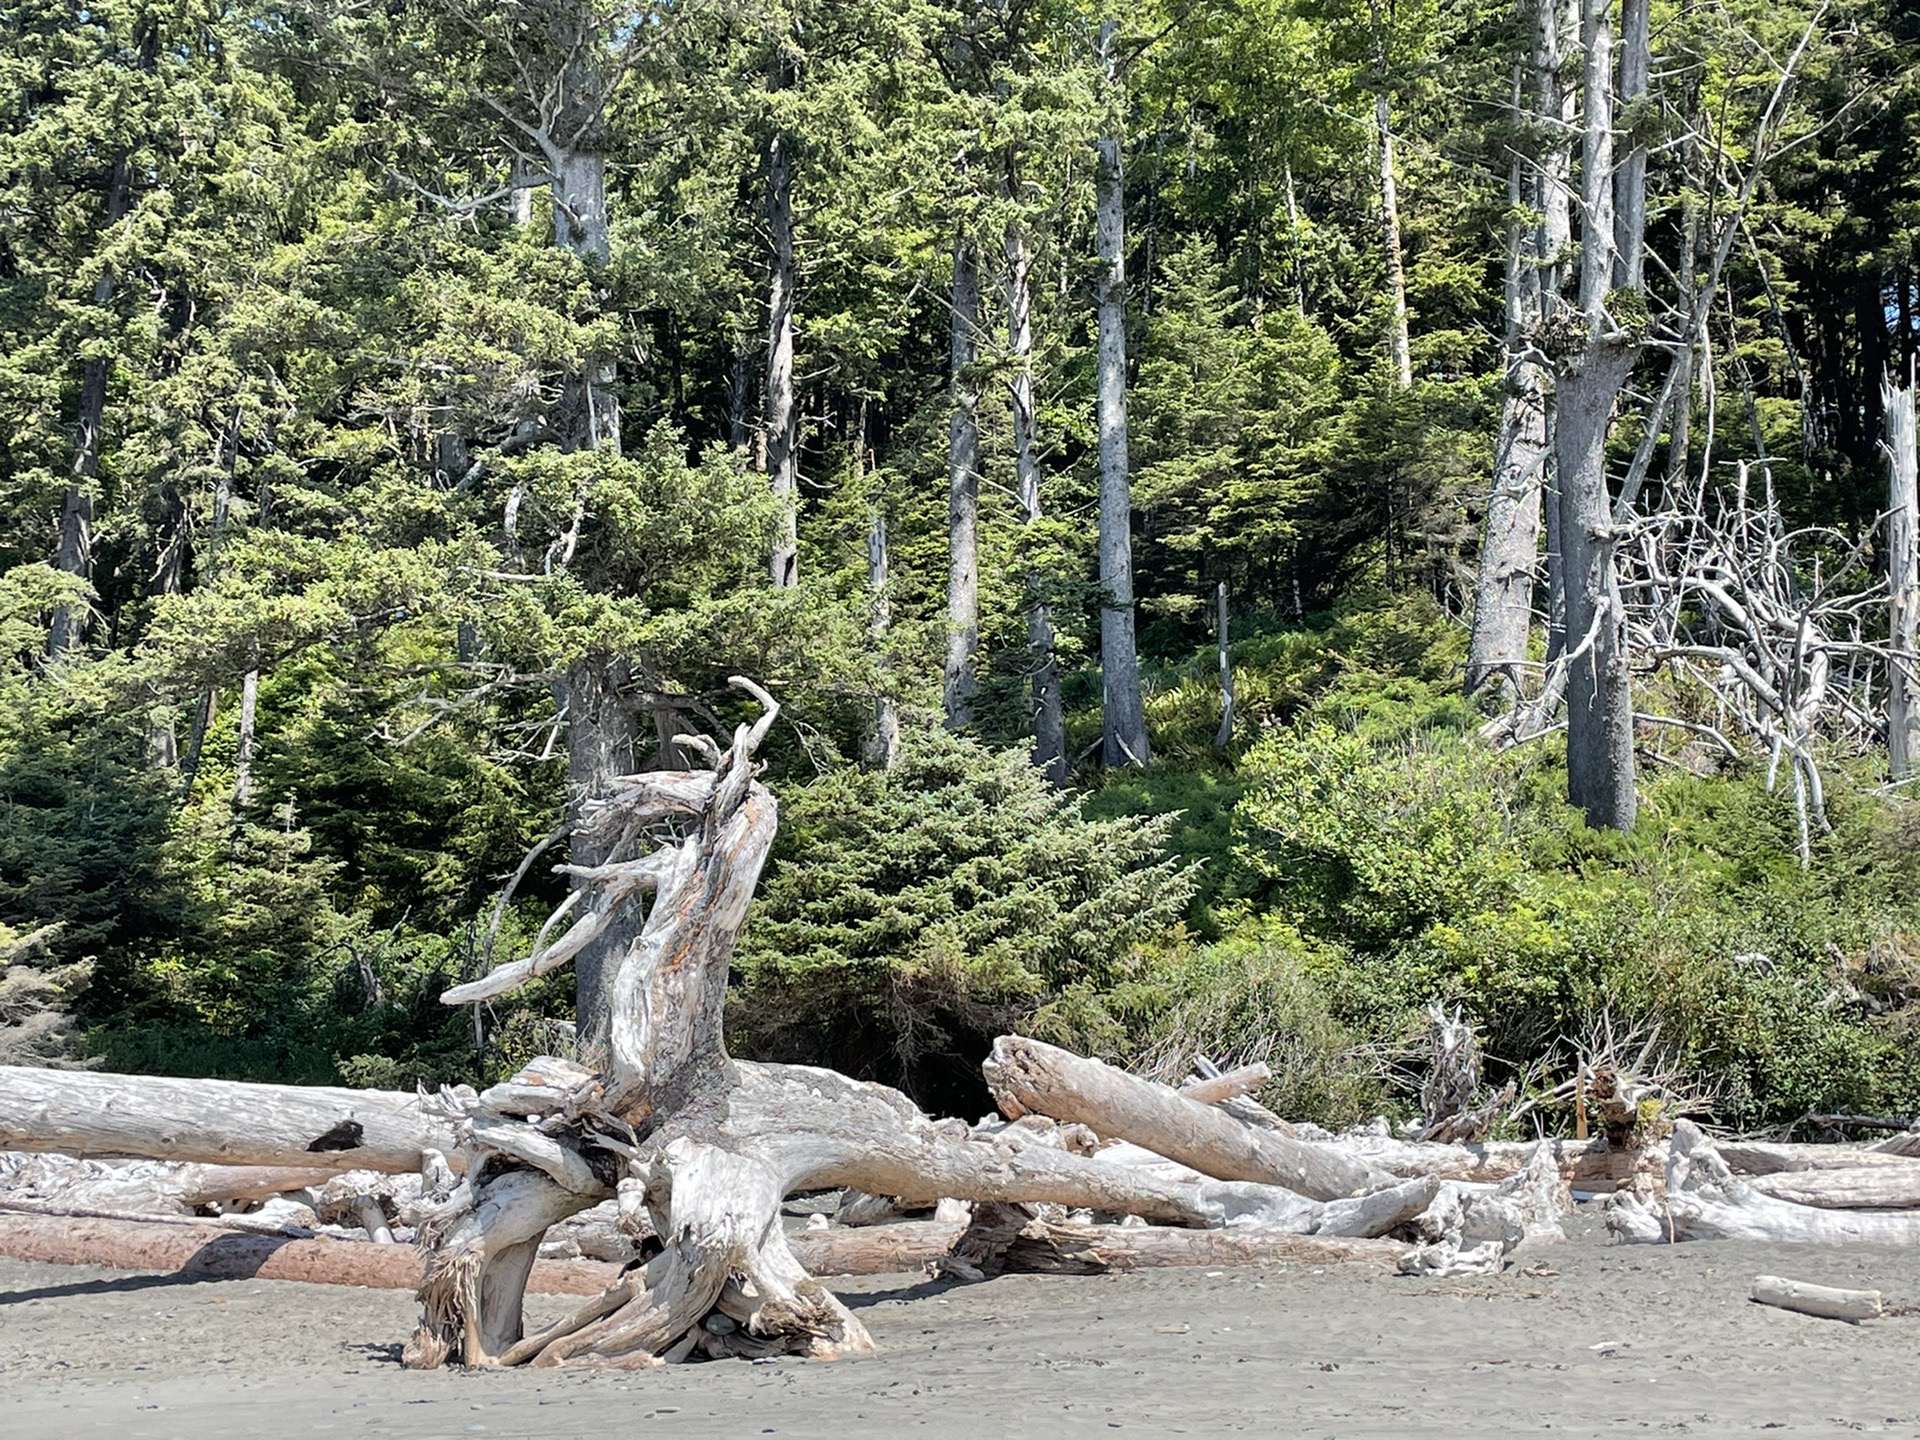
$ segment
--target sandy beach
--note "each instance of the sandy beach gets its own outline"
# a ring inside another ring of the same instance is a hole
[[[404,1371],[397,1356],[416,1314],[408,1294],[278,1282],[202,1280],[0,1261],[0,1434],[11,1440],[241,1440],[280,1435],[447,1437],[788,1436],[836,1439],[909,1433],[986,1438],[1127,1432],[1152,1435],[1447,1436],[1920,1432],[1920,1316],[1894,1315],[1858,1327],[1764,1308],[1746,1299],[1757,1273],[1882,1290],[1895,1308],[1920,1302],[1920,1252],[1709,1243],[1618,1248],[1591,1232],[1480,1280],[1398,1278],[1369,1265],[1067,1277],[1009,1276],[976,1285],[933,1284],[918,1276],[870,1277],[836,1284],[872,1330],[879,1354],[842,1363],[726,1362],[630,1373]],[[566,1301],[535,1296],[532,1319],[555,1315]]]

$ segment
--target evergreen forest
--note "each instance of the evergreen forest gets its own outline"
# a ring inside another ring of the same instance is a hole
[[[525,952],[594,849],[569,823],[616,775],[687,767],[753,709],[729,676],[764,685],[782,711],[762,750],[781,830],[734,960],[727,1025],[737,1055],[836,1066],[951,1114],[985,1110],[980,1057],[1009,1028],[1176,1079],[1196,1055],[1272,1066],[1271,1108],[1332,1125],[1411,1111],[1407,1059],[1437,1001],[1477,1025],[1491,1078],[1544,1098],[1593,1046],[1629,1043],[1699,1115],[1751,1129],[1827,1114],[1920,1115],[1920,830],[1913,411],[1920,314],[1920,6],[1903,0],[899,0],[0,0],[0,1063],[394,1088],[493,1081],[603,1024],[602,952],[496,1003],[449,1008],[439,994]]]

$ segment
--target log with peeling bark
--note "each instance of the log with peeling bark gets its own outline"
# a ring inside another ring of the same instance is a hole
[[[1250,1127],[1215,1108],[1100,1062],[1024,1037],[1008,1036],[997,1039],[983,1071],[997,1104],[1011,1117],[1036,1112],[1064,1122],[1083,1123],[1102,1136],[1129,1141],[1216,1178],[1279,1185],[1319,1200],[1338,1199],[1391,1187],[1397,1178],[1335,1147]]]
[[[430,1113],[419,1096],[392,1092],[115,1075],[101,1072],[0,1067],[0,1149],[59,1153],[77,1157],[127,1156],[241,1166],[419,1171],[425,1149],[456,1153],[456,1135],[450,1121]]]
[[[1733,1239],[1772,1242],[1822,1244],[1866,1243],[1892,1245],[1920,1245],[1920,1210],[1831,1209],[1800,1204],[1766,1195],[1733,1173],[1716,1146],[1696,1126],[1684,1121],[1677,1123],[1671,1142],[1665,1194],[1656,1207],[1644,1204],[1626,1192],[1613,1197],[1607,1216],[1608,1229],[1626,1241],[1652,1243],[1697,1239]]]

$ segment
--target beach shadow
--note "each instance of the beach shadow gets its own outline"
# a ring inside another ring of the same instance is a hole
[[[209,1239],[171,1273],[135,1273],[120,1278],[77,1281],[70,1284],[45,1286],[23,1291],[0,1292],[0,1307],[32,1300],[94,1294],[115,1294],[155,1288],[252,1279],[275,1251],[295,1237],[228,1233]]]
[[[961,1282],[928,1278],[897,1288],[856,1293],[837,1293],[836,1298],[851,1311],[868,1308],[882,1303],[923,1299],[937,1297],[958,1288]]]

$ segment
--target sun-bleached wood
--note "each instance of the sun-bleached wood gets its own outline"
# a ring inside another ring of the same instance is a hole
[[[1908,1161],[1906,1165],[1873,1165],[1850,1169],[1829,1169],[1778,1173],[1753,1179],[1751,1184],[1758,1193],[1799,1204],[1830,1209],[1920,1209],[1920,1162]]]
[[[1772,1276],[1758,1276],[1753,1283],[1751,1298],[1754,1302],[1819,1317],[1856,1322],[1879,1317],[1883,1312],[1882,1299],[1880,1291],[1829,1287]]]
[[[983,1069],[996,1102],[1012,1119],[1029,1112],[1084,1124],[1102,1136],[1130,1141],[1214,1177],[1284,1186],[1315,1199],[1332,1200],[1390,1187],[1395,1178],[1334,1146],[1305,1141],[1247,1126],[1221,1111],[1164,1086],[1026,1037],[1006,1036],[997,1040]]]
[[[427,1113],[419,1096],[396,1092],[257,1084],[0,1066],[0,1149],[55,1152],[76,1156],[130,1156],[225,1165],[417,1171],[428,1148],[452,1155],[458,1148],[452,1123]]]
[[[1680,1121],[1671,1137],[1665,1196],[1652,1207],[1623,1192],[1610,1201],[1607,1227],[1623,1240],[1654,1243],[1699,1239],[1731,1239],[1786,1243],[1920,1245],[1920,1210],[1825,1209],[1766,1196],[1733,1173],[1712,1142],[1690,1122]]]

